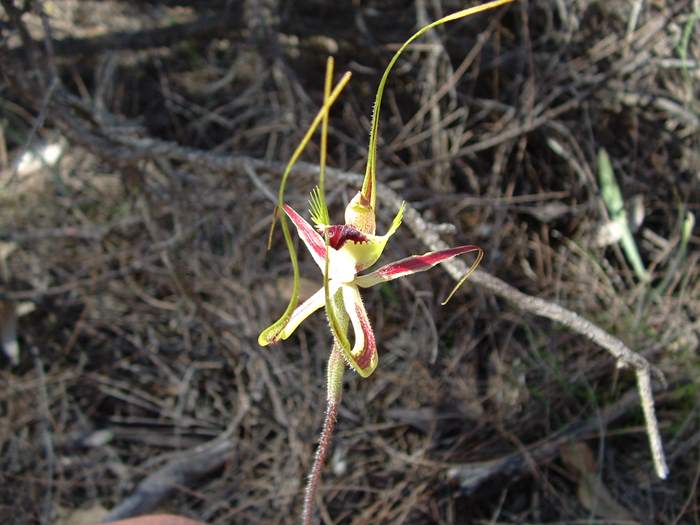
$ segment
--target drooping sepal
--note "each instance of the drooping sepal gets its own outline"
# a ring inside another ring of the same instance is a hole
[[[492,0],[492,1],[461,10],[446,16],[422,27],[402,44],[393,56],[385,69],[377,88],[372,114],[371,128],[369,141],[367,163],[364,179],[361,191],[363,198],[369,202],[373,210],[376,210],[376,154],[379,122],[383,93],[391,71],[401,55],[411,44],[411,43],[431,29],[448,22],[453,21],[510,3],[514,0]]]
[[[280,222],[292,265],[293,273],[293,284],[291,296],[288,304],[285,310],[278,320],[261,332],[258,339],[259,345],[264,346],[272,344],[279,340],[279,335],[289,321],[298,303],[300,284],[300,277],[298,260],[296,250],[292,241],[288,226],[284,216],[281,216]]]
[[[289,304],[280,318],[274,323],[262,331],[258,338],[258,343],[262,346],[268,346],[288,337],[298,325],[305,318],[323,305],[323,294],[317,292],[312,298],[315,302],[309,303],[310,299],[297,308],[299,293],[299,269],[296,251],[292,243],[287,224],[282,215],[281,223],[286,243],[288,247],[293,268],[293,289]],[[322,268],[325,260],[326,248],[322,238],[307,221],[288,205],[283,205],[283,209],[286,215],[294,224],[300,237],[317,264]],[[308,312],[305,317],[299,317],[312,307],[316,306]]]
[[[349,81],[352,74],[346,72],[335,87],[328,93],[324,93],[324,103],[289,160],[282,175],[278,195],[277,205],[270,231],[268,247],[270,247],[279,208],[283,207],[286,183],[294,165],[302,153],[316,129],[329,112],[331,107]],[[283,314],[277,321],[261,332],[257,342],[262,346],[266,346],[279,340],[279,335],[289,321],[297,305],[299,292],[299,272],[297,256],[284,215],[280,219],[285,240],[289,253],[293,269],[293,289],[291,298]]]

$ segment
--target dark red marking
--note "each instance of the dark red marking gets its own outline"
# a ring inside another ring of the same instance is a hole
[[[348,241],[359,243],[369,242],[369,238],[365,234],[354,227],[349,225],[333,225],[325,228],[329,235],[329,245],[334,249],[338,250]]]
[[[326,253],[325,244],[323,239],[304,218],[300,216],[294,209],[285,204],[284,209],[287,215],[295,225],[299,233],[300,237],[304,240],[307,245],[315,254],[321,262],[325,259]]]
[[[429,268],[443,261],[453,257],[471,251],[479,249],[475,246],[462,246],[454,248],[432,252],[422,255],[409,257],[388,265],[378,271],[378,273],[389,276],[400,273],[421,271]]]
[[[373,357],[376,352],[376,343],[373,330],[372,329],[364,307],[360,304],[355,304],[355,308],[361,325],[364,336],[364,345],[362,351],[356,358],[356,363],[363,369],[367,369],[370,365]]]

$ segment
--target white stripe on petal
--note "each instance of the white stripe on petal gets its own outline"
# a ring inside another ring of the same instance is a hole
[[[285,339],[289,337],[304,320],[317,310],[324,306],[325,302],[324,288],[321,288],[308,299],[294,310],[283,330],[279,334],[279,339]]]

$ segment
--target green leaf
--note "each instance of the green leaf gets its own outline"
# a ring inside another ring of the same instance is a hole
[[[617,224],[621,232],[620,244],[624,253],[638,278],[642,281],[650,281],[650,276],[644,266],[629,226],[624,206],[623,195],[617,183],[609,156],[605,150],[601,148],[598,154],[598,174],[601,187],[601,195],[610,215],[611,220]]]

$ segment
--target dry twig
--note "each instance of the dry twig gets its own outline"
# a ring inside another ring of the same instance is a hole
[[[526,311],[558,322],[588,338],[608,351],[616,360],[618,367],[633,367],[636,373],[638,390],[645,419],[646,428],[656,472],[660,478],[665,479],[668,474],[668,468],[665,458],[655,412],[651,383],[651,371],[664,383],[662,372],[651,366],[645,358],[634,352],[621,341],[581,316],[557,304],[525,294],[501,280],[483,270],[478,270],[471,275],[471,281],[502,297]],[[407,204],[403,219],[420,241],[432,251],[444,249],[447,245],[414,208]],[[454,259],[443,264],[449,274],[458,282],[467,271],[467,267],[462,260]],[[385,200],[398,209],[402,201],[396,193],[384,186],[379,188]]]
[[[652,370],[663,384],[663,375],[659,370],[651,366],[645,358],[633,351],[620,340],[581,316],[557,304],[525,294],[494,276],[482,270],[477,270],[471,277],[472,282],[485,288],[528,312],[553,320],[588,338],[608,351],[616,360],[619,367],[633,367],[637,375],[637,382],[656,473],[662,480],[667,477],[668,471],[655,412],[650,377]],[[114,152],[135,158],[162,156],[225,171],[250,171],[250,167],[260,169],[279,171],[283,168],[282,162],[274,162],[243,156],[224,156],[153,139],[141,139],[113,136],[112,139],[122,143],[122,147],[110,148]],[[414,208],[407,204],[403,220],[423,244],[431,251],[446,249],[447,245],[440,237],[435,228],[431,227]],[[444,264],[447,271],[455,280],[459,280],[468,270],[462,260],[453,260]],[[391,208],[398,209],[402,201],[399,195],[385,185],[378,185],[382,196]],[[362,179],[361,175],[336,169],[328,169],[328,175],[357,184]],[[294,171],[317,174],[318,166],[306,163],[298,163]]]
[[[133,494],[118,505],[105,517],[104,522],[116,521],[152,511],[174,490],[180,487],[186,486],[196,479],[214,471],[224,465],[226,461],[231,459],[231,453],[235,447],[231,436],[233,432],[229,430],[219,437],[209,442],[179,454],[177,458],[169,462],[155,472],[149,475],[139,483]]]
[[[575,424],[571,425],[540,442],[529,447],[526,451],[520,450],[502,457],[485,461],[454,465],[449,468],[446,473],[447,478],[458,483],[461,490],[467,493],[473,493],[484,482],[496,476],[517,476],[527,472],[531,468],[532,462],[538,465],[549,461],[557,457],[561,446],[566,443],[582,438],[588,434],[608,425],[621,417],[636,404],[636,392],[631,389],[613,404],[603,409],[593,417]]]

